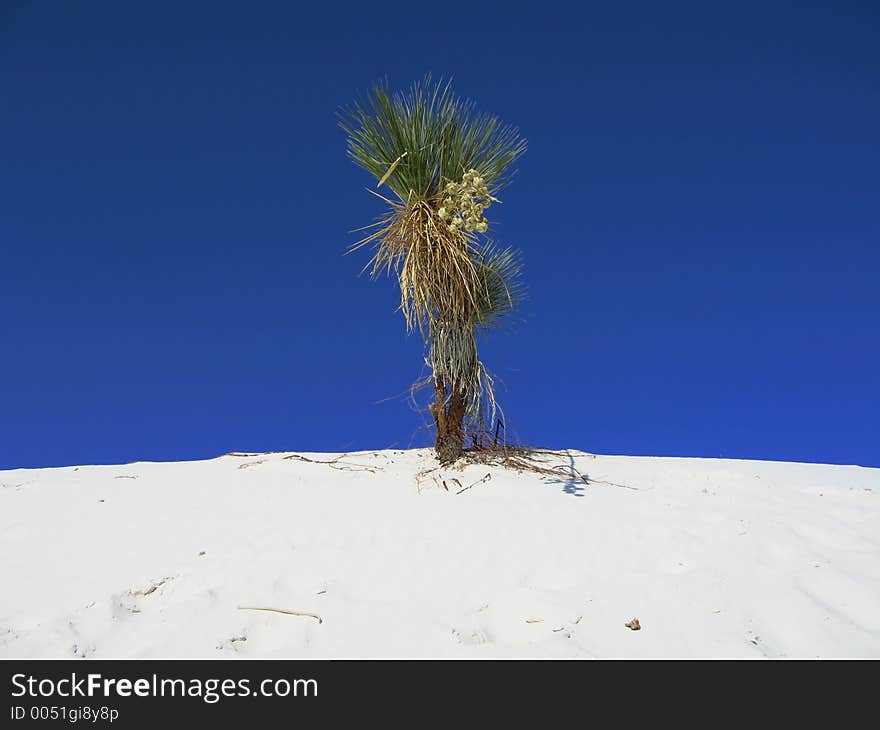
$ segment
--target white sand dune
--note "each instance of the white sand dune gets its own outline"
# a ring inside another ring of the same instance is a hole
[[[550,464],[573,464],[591,483],[561,473],[558,479],[478,465],[417,474],[435,465],[428,450],[351,453],[331,465],[306,462],[288,454],[228,455],[207,461],[0,471],[0,657],[880,657],[880,469],[751,461],[574,455],[551,457]],[[321,617],[252,610],[239,607],[278,609]],[[636,616],[643,629],[633,632],[623,625]],[[330,460],[336,455],[305,454],[313,460]]]

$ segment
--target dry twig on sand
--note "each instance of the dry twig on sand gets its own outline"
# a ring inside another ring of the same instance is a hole
[[[462,493],[468,490],[477,485],[485,482],[491,480],[491,473],[487,473],[485,476],[466,487],[463,488],[456,492],[457,495]]]
[[[344,471],[366,471],[372,473],[376,473],[378,467],[374,467],[358,464],[347,464],[340,461],[349,454],[342,454],[331,460],[316,460],[297,454],[291,454],[282,458],[286,460],[293,459],[314,464],[321,464],[328,465],[332,468]]]
[[[482,444],[490,440],[492,434],[481,434],[474,438],[474,447],[465,450],[463,459],[466,463],[475,463],[493,466],[499,466],[522,472],[531,472],[548,476],[559,477],[561,469],[569,469],[573,475],[589,484],[588,478],[571,465],[563,465],[549,466],[546,459],[541,457],[555,457],[566,456],[571,460],[573,456],[570,452],[559,452],[542,449],[534,449],[522,446],[518,446],[507,443],[487,446]]]
[[[636,491],[646,491],[637,487],[592,478],[578,470],[574,465],[575,454],[570,451],[556,451],[532,448],[507,443],[484,446],[483,443],[490,443],[493,434],[486,432],[474,435],[474,447],[466,449],[461,460],[465,465],[475,463],[512,469],[519,472],[530,472],[557,478],[566,473],[570,478],[588,485],[604,485]],[[552,459],[561,457],[568,459],[569,463],[550,466],[548,462]],[[587,454],[580,454],[584,457],[591,457]]]
[[[238,606],[239,610],[261,611],[266,612],[272,612],[287,615],[302,617],[307,617],[315,619],[319,624],[323,623],[322,618],[316,614],[305,612],[299,612],[267,607],[244,607]]]

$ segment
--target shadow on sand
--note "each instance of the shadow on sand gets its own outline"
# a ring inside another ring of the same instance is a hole
[[[568,464],[557,467],[560,472],[560,478],[554,478],[546,477],[543,483],[550,484],[561,484],[563,492],[578,497],[583,497],[586,488],[590,483],[588,475],[581,472],[575,467],[574,456],[568,454]]]

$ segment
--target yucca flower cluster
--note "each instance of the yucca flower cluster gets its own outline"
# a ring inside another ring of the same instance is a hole
[[[491,204],[492,200],[485,181],[476,169],[470,169],[464,174],[461,182],[448,181],[443,190],[444,196],[441,206],[437,211],[438,217],[447,223],[450,229],[454,231],[459,230],[463,227],[466,231],[476,231],[484,234],[488,229],[488,219],[482,214]]]

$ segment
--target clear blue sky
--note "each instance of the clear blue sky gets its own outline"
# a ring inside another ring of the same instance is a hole
[[[512,430],[529,443],[607,453],[797,460],[879,466],[880,342],[880,224],[880,16],[874,3],[659,3],[407,4],[250,2],[52,3],[6,1],[0,11],[0,328],[0,468],[203,458],[234,450],[348,450],[425,444],[421,417],[395,396],[420,374],[421,342],[405,333],[393,282],[358,277],[366,255],[342,255],[357,229],[378,215],[381,203],[364,189],[374,181],[348,161],[334,113],[378,77],[404,87],[427,72],[453,77],[456,91],[519,127],[531,145],[495,216],[501,241],[523,249],[530,299],[516,328],[485,343],[483,358],[505,383],[500,393]]]

